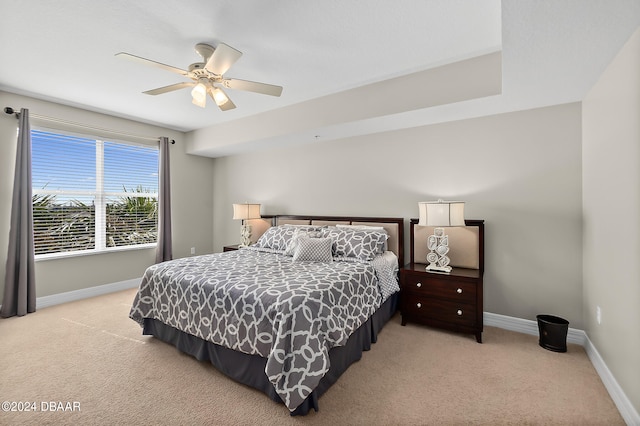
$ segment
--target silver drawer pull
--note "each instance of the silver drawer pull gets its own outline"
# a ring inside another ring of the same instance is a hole
[[[416,285],[416,287],[420,288],[422,285],[419,281]]]
[[[422,304],[421,306],[421,303],[417,303],[416,307],[417,306],[419,308],[421,308]]]
[[[462,310],[458,310],[457,313],[458,316],[460,316],[464,313],[463,312]]]
[[[463,293],[463,291],[460,287],[459,289],[458,287],[457,292],[459,294]]]

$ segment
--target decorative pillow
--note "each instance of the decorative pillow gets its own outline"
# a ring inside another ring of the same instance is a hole
[[[353,229],[360,230],[365,230],[378,231],[387,234],[387,238],[384,243],[382,249],[383,254],[388,250],[387,240],[388,238],[388,234],[385,228],[381,226],[361,225],[351,225],[337,224],[336,227],[341,228]]]
[[[386,232],[343,228],[328,228],[323,233],[323,237],[333,239],[333,256],[340,258],[354,258],[359,260],[370,261],[378,254],[383,253],[388,236]]]
[[[332,246],[333,242],[331,238],[311,238],[303,236],[298,237],[298,242],[293,255],[293,262],[320,262],[329,263],[333,261],[332,254]]]
[[[318,227],[308,226],[303,227],[285,226],[274,226],[267,229],[263,235],[258,240],[254,246],[261,248],[266,248],[285,252],[297,229],[298,230],[318,230]]]
[[[293,228],[288,228],[280,226],[275,226],[267,229],[254,245],[255,247],[272,249],[282,251],[286,250],[288,244],[292,237],[294,232]]]
[[[293,255],[298,244],[299,237],[317,238],[322,237],[322,233],[320,229],[316,230],[309,230],[306,228],[300,228],[296,227],[296,229],[286,249],[284,254],[288,256],[293,256]]]

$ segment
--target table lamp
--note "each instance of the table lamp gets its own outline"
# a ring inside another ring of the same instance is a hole
[[[245,220],[261,218],[260,211],[260,204],[253,204],[246,203],[242,204],[233,204],[233,220],[242,220],[241,233],[241,243],[238,247],[245,247],[250,245],[251,227]]]
[[[452,269],[449,265],[450,260],[447,254],[449,251],[449,246],[448,237],[445,233],[445,227],[460,226],[465,226],[464,213],[464,202],[456,201],[444,201],[440,199],[439,201],[419,202],[419,226],[429,226],[434,227],[434,234],[429,236],[427,242],[427,246],[430,251],[427,256],[428,265],[425,270],[430,271],[450,273]]]

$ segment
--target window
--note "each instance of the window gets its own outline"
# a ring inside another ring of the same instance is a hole
[[[35,256],[43,257],[54,254],[95,252],[124,247],[155,245],[157,238],[158,148],[55,133],[39,130],[32,130],[32,177]]]

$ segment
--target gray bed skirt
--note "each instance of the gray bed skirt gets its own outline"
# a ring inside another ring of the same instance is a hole
[[[166,325],[154,319],[144,319],[143,335],[152,335],[160,340],[171,344],[181,351],[190,355],[201,361],[208,361],[224,374],[239,382],[257,389],[261,391],[277,402],[283,403],[265,374],[266,359],[260,356],[246,354],[209,342]],[[332,348],[329,352],[331,366],[314,391],[308,396],[306,400],[293,411],[291,415],[305,415],[312,409],[319,411],[318,398],[332,386],[349,366],[360,359],[363,351],[370,350],[372,343],[376,343],[378,334],[383,327],[396,312],[397,308],[399,293],[395,293],[379,308],[369,320],[355,331],[344,346]]]

